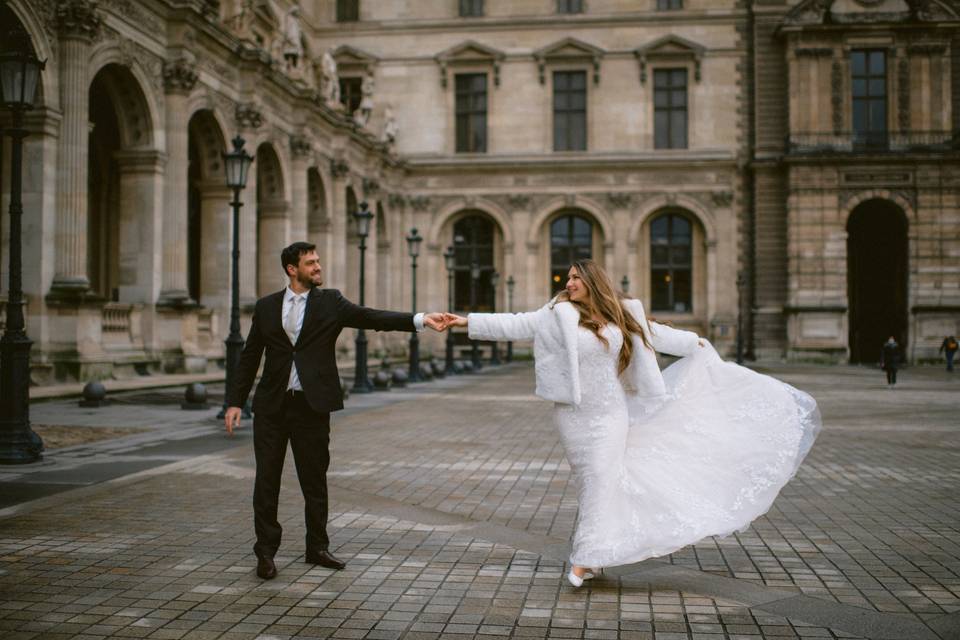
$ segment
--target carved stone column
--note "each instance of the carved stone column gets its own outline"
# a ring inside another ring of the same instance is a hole
[[[195,85],[198,77],[192,61],[183,58],[165,63],[163,72],[166,97],[165,102],[167,158],[164,195],[162,282],[158,305],[179,305],[190,302],[187,284],[188,180],[188,128],[187,97]]]
[[[305,241],[307,237],[308,199],[308,176],[307,171],[310,164],[312,148],[309,139],[303,136],[291,136],[290,143],[292,161],[290,223],[290,234],[291,242],[298,241]]]
[[[83,294],[90,288],[87,270],[88,201],[89,73],[89,59],[92,40],[98,34],[101,24],[95,3],[89,0],[71,0],[59,4],[55,12],[60,38],[60,102],[63,114],[59,141],[57,175],[57,208],[55,272],[50,294],[57,297],[70,297]]]

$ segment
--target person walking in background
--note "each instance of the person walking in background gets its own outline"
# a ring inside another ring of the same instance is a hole
[[[955,336],[949,334],[943,341],[939,351],[945,353],[946,361],[946,369],[949,373],[953,371],[953,362],[955,354],[960,347]]]
[[[900,358],[899,351],[899,345],[892,335],[883,345],[881,353],[881,368],[886,372],[888,388],[893,388],[896,383],[896,377]]]

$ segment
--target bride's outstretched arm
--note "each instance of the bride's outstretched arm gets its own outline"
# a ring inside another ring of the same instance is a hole
[[[677,356],[687,356],[693,354],[698,347],[704,346],[704,341],[695,332],[677,329],[650,320],[650,342],[655,351]]]
[[[511,341],[516,340],[529,340],[534,338],[536,324],[543,321],[541,315],[544,309],[532,312],[520,313],[471,313],[467,317],[457,316],[453,314],[445,314],[449,319],[446,326],[454,326],[467,327],[470,339]]]

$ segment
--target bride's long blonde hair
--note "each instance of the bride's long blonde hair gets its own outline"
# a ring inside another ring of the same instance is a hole
[[[557,296],[556,301],[569,301],[577,308],[580,316],[580,324],[592,331],[605,346],[609,347],[608,341],[600,333],[601,324],[593,318],[600,317],[607,323],[612,323],[618,326],[624,337],[623,344],[620,351],[618,365],[618,374],[622,374],[630,364],[633,353],[633,343],[629,336],[638,335],[646,347],[652,349],[648,337],[639,323],[631,314],[624,309],[621,300],[626,297],[616,289],[608,274],[593,259],[585,259],[574,262],[572,266],[577,272],[587,291],[587,296],[581,301],[571,301],[566,289]]]

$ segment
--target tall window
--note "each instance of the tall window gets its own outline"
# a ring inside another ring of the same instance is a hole
[[[861,147],[874,148],[887,146],[887,95],[885,50],[856,50],[851,52],[852,92],[854,144]]]
[[[583,4],[582,0],[557,0],[557,12],[563,14],[573,14],[582,13],[583,9]]]
[[[674,148],[687,148],[687,123],[688,119],[687,100],[687,69],[662,69],[654,71],[654,100],[655,116],[654,120],[655,136],[655,148],[661,149]]]
[[[679,10],[683,8],[683,4],[682,0],[657,0],[657,10]]]
[[[362,78],[358,77],[344,77],[339,79],[340,87],[340,98],[341,102],[346,108],[350,115],[359,107],[362,97]]]
[[[494,292],[489,278],[494,271],[494,223],[484,215],[474,214],[459,220],[454,226],[455,269],[454,274],[454,302],[456,310],[467,311],[472,309],[471,294],[476,293],[476,309],[481,312],[494,312]],[[471,266],[474,262],[480,266],[480,277],[476,285],[472,282]],[[477,289],[472,292],[473,285]]]
[[[692,229],[689,220],[679,214],[668,213],[659,216],[651,222],[650,237],[652,309],[656,311],[687,313],[692,310]]]
[[[485,152],[487,145],[487,132],[486,128],[487,114],[487,76],[483,73],[477,74],[459,74],[455,76],[456,106],[456,152]]]
[[[554,103],[554,151],[573,151],[586,150],[586,71],[558,71],[553,73]]]
[[[350,22],[359,20],[359,0],[336,0],[336,20],[339,22]]]
[[[551,225],[551,280],[550,287],[552,292],[559,291],[565,287],[570,266],[577,260],[588,258],[592,257],[592,224],[586,219],[574,213],[557,218]]]
[[[484,9],[483,4],[483,0],[459,0],[459,15],[462,17],[476,17],[483,16]]]

